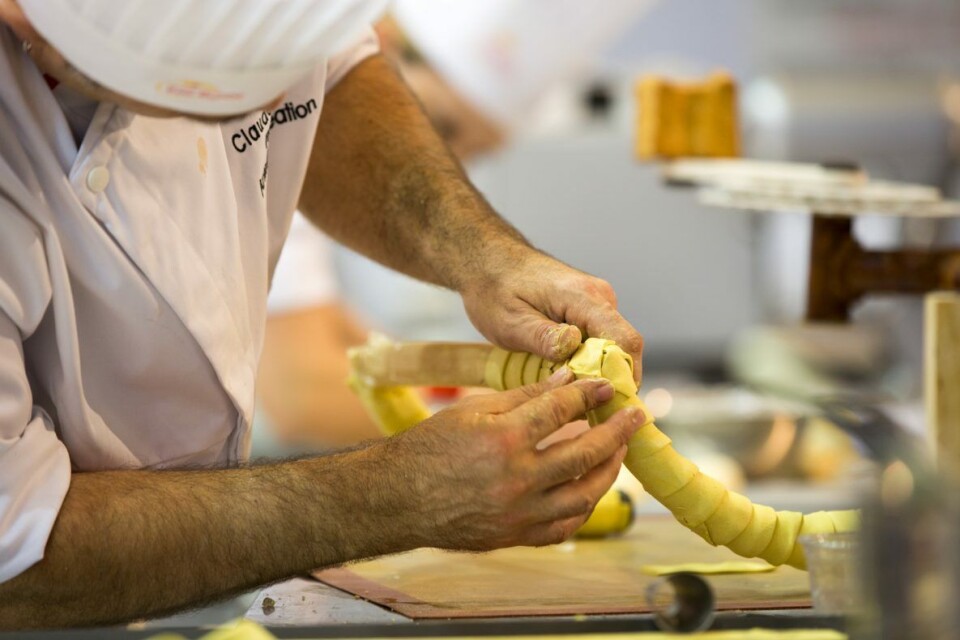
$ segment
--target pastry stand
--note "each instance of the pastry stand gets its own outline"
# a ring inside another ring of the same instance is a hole
[[[704,205],[761,212],[792,210],[813,215],[806,319],[812,322],[847,322],[852,307],[866,296],[881,294],[927,295],[925,333],[925,384],[928,430],[939,456],[960,469],[960,390],[960,351],[960,296],[934,293],[960,290],[960,248],[917,250],[874,251],[863,247],[854,236],[853,217],[867,214],[914,218],[946,218],[960,216],[960,202],[945,201],[938,189],[927,186],[874,180],[855,165],[823,165],[738,159],[741,147],[737,114],[737,87],[730,75],[719,71],[703,81],[683,84],[655,76],[642,78],[635,87],[638,110],[634,152],[639,160],[665,162],[663,173],[668,186],[695,186]]]
[[[949,292],[960,290],[960,248],[873,250],[863,247],[854,235],[853,222],[858,215],[880,215],[911,218],[942,219],[960,217],[960,202],[944,200],[937,189],[921,185],[876,181],[857,169],[748,161],[678,160],[664,165],[664,179],[670,184],[696,185],[699,199],[704,205],[761,212],[780,211],[804,211],[813,215],[807,302],[807,320],[813,322],[847,322],[852,308],[866,296],[885,294],[927,295],[925,333],[925,382],[928,428],[942,458],[960,466],[960,391],[960,344],[956,343],[960,327],[960,297]]]

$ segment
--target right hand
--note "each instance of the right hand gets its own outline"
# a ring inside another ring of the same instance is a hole
[[[420,425],[383,443],[388,465],[406,485],[406,530],[413,534],[413,545],[465,550],[486,550],[517,545],[536,546],[557,543],[567,539],[583,524],[616,477],[626,452],[626,443],[645,421],[641,411],[628,408],[579,436],[538,451],[537,444],[559,428],[613,398],[613,388],[606,380],[573,380],[572,374],[565,368],[548,381],[506,392],[469,397],[427,420]]]

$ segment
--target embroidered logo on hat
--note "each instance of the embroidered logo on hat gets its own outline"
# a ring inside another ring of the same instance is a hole
[[[212,83],[193,80],[184,80],[176,83],[157,82],[156,89],[158,93],[171,95],[180,98],[214,101],[241,101],[244,97],[244,93],[237,91],[230,92],[222,90]]]

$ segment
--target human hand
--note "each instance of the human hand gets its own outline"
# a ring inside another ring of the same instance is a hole
[[[564,368],[547,381],[507,392],[469,397],[410,430],[383,443],[385,472],[403,479],[407,509],[401,517],[410,521],[393,523],[414,535],[409,545],[468,550],[482,550],[521,545],[536,546],[560,542],[575,533],[616,478],[626,451],[626,442],[645,421],[641,411],[633,409],[622,411],[580,436],[538,451],[537,444],[554,431],[614,397],[612,385],[602,380],[572,381],[572,374]]]
[[[534,353],[551,361],[558,362],[570,357],[586,336],[612,339],[634,359],[634,377],[639,386],[642,375],[643,337],[617,312],[617,299],[612,287],[605,281],[576,270],[540,252],[530,251],[523,260],[510,261],[510,266],[490,277],[482,279],[461,291],[467,314],[480,332],[497,345],[507,349]]]

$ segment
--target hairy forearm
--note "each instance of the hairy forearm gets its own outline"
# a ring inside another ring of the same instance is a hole
[[[159,615],[210,601],[320,567],[415,546],[410,540],[380,535],[387,518],[397,518],[403,506],[382,487],[384,470],[368,460],[374,454],[368,449],[320,458],[232,470],[177,471],[124,471],[75,474],[41,562],[0,587],[0,629],[106,624]]]
[[[469,281],[501,270],[504,264],[528,254],[531,247],[514,228],[497,215],[466,177],[462,169],[432,127],[413,96],[386,61],[378,55],[356,66],[327,97],[301,201],[304,213],[338,240],[382,263],[420,279],[462,291]]]

